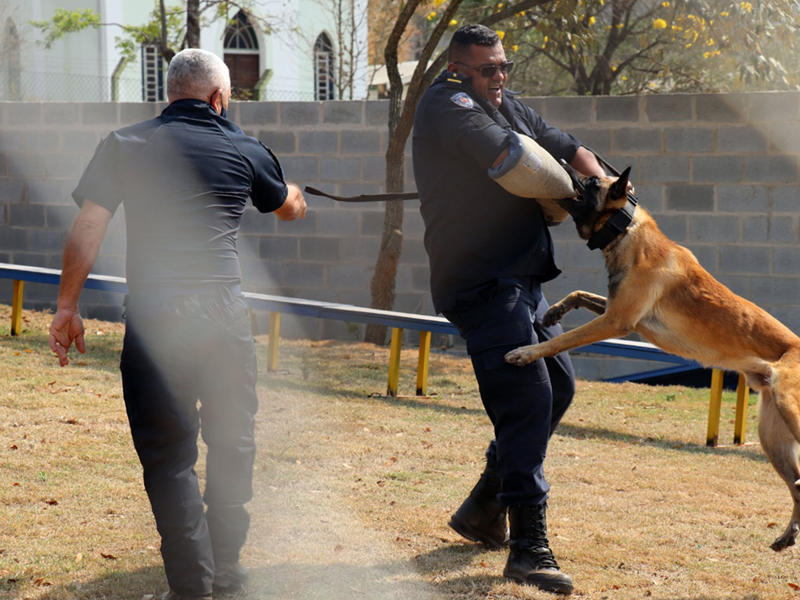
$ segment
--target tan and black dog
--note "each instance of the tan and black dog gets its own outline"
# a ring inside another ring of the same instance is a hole
[[[759,435],[762,446],[773,466],[788,486],[794,502],[793,514],[787,528],[771,545],[776,552],[794,545],[800,529],[800,372],[800,339],[785,326],[757,306],[733,293],[704,270],[691,252],[665,237],[646,210],[638,206],[626,229],[603,249],[609,280],[608,298],[581,291],[574,292],[552,306],[545,317],[545,324],[557,323],[569,310],[584,307],[600,315],[592,321],[541,344],[522,347],[508,353],[505,358],[508,363],[522,366],[538,359],[609,338],[621,337],[634,332],[666,351],[711,366],[744,373],[748,385],[761,393]],[[558,202],[572,215],[581,238],[591,239],[615,213],[629,206],[626,190],[630,168],[617,179],[584,177],[566,165],[579,197]]]

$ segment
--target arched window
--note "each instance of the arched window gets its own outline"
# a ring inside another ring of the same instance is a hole
[[[333,46],[329,38],[325,33],[321,33],[317,38],[314,49],[315,100],[329,100],[335,98],[334,90],[334,61]]]
[[[21,83],[20,38],[14,21],[9,17],[6,21],[3,34],[2,51],[2,61],[0,61],[0,83],[3,87],[2,94],[4,100],[13,101],[19,101],[22,97]]]
[[[260,76],[260,67],[259,46],[256,32],[247,15],[244,11],[239,11],[226,28],[224,36],[224,61],[229,68],[233,93],[232,98],[240,100],[249,100],[255,98],[255,88]]]

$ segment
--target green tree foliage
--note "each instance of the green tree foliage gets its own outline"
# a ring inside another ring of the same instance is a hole
[[[800,54],[800,3],[795,0],[593,0],[550,0],[514,15],[501,30],[507,52],[518,64],[509,86],[534,94],[560,94],[597,95],[689,91],[728,91],[770,89],[800,89],[800,74],[796,67]],[[459,17],[466,22],[480,20],[485,14],[487,3],[470,0],[463,5]],[[490,9],[495,12],[505,11],[506,3],[496,1]]]

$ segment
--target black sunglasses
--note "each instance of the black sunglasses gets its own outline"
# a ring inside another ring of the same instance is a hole
[[[490,65],[478,67],[474,67],[468,64],[458,61],[454,61],[459,65],[467,67],[479,72],[483,78],[490,78],[494,76],[498,69],[504,74],[511,72],[515,62],[508,61],[498,65]]]

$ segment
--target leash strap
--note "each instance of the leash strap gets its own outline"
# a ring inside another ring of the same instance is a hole
[[[309,186],[305,186],[304,191],[312,195],[325,197],[342,202],[364,202],[387,201],[399,201],[419,199],[419,195],[417,192],[395,193],[373,194],[365,194],[357,196],[338,196],[330,194]]]

